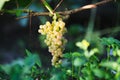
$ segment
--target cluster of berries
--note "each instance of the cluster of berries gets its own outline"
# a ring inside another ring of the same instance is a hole
[[[44,41],[48,47],[49,49],[49,51],[52,55],[53,56],[52,61],[52,65],[57,67],[60,63],[61,65],[61,59],[60,59],[62,56],[62,52],[63,54],[64,47],[67,41],[63,36],[67,31],[66,27],[65,29],[65,24],[61,18],[60,18],[57,20],[52,21],[52,22],[51,24],[48,20],[44,25],[40,25],[40,29],[37,31],[43,35],[47,36],[46,37]]]

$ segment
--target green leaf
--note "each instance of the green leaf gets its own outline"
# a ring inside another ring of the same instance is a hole
[[[114,70],[116,70],[116,71],[120,69],[120,65],[116,62],[110,61],[103,61],[105,62],[101,62],[100,65],[101,66]]]
[[[2,68],[0,64],[0,80],[8,80],[9,79],[9,75],[7,74],[6,73]]]
[[[79,77],[79,80],[85,80],[81,77]]]
[[[2,65],[1,68],[8,74],[10,74],[11,70],[12,69],[17,66],[18,66],[18,65],[22,67],[24,64],[24,60],[20,59],[18,60],[16,60],[9,64]]]
[[[86,60],[82,58],[75,58],[74,63],[73,61],[74,66],[78,67],[82,65],[86,62]]]
[[[42,66],[41,61],[38,55],[36,55],[35,60],[37,65],[40,67]]]
[[[20,16],[21,15],[23,11],[21,10],[16,10],[16,16]]]
[[[114,45],[116,45],[120,47],[120,41],[111,37],[109,38],[102,38],[101,41],[102,44],[105,45],[114,47]]]
[[[64,59],[65,58],[71,58],[72,57],[71,53],[66,53],[62,55]]]
[[[25,51],[28,57],[29,56],[33,54],[29,51],[29,50],[25,49]]]
[[[72,55],[72,57],[81,57],[79,56],[83,55],[78,52],[73,52]]]
[[[83,49],[85,52],[87,50],[90,44],[89,42],[83,39],[81,42],[77,42],[76,45],[78,47],[81,49]]]
[[[50,13],[53,14],[52,10],[53,12],[53,10],[50,5],[45,1],[47,0],[41,0]]]
[[[26,49],[25,52],[26,52],[28,57],[25,58],[25,62],[27,65],[32,67],[35,63],[36,64],[40,67],[41,67],[41,62],[39,57],[40,56],[36,54],[32,54],[29,50]]]
[[[104,72],[101,70],[97,68],[96,69],[92,69],[95,76],[97,76],[99,78],[103,78],[104,76]]]
[[[54,73],[50,79],[51,80],[62,80],[61,74],[60,73],[56,73],[55,75]]]
[[[116,72],[115,80],[120,80],[120,72],[118,72],[117,74]]]
[[[97,48],[95,48],[89,51],[91,52],[88,53],[88,57],[90,57],[94,55],[95,53],[99,52]]]
[[[35,64],[39,65],[40,66],[41,66],[41,62],[38,56],[39,55],[33,54],[31,55],[29,55],[29,56],[25,58],[25,62],[26,66],[29,66],[30,68]]]
[[[120,57],[117,59],[117,63],[119,63],[120,65]]]

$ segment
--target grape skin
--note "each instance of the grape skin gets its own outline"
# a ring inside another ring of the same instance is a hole
[[[59,18],[58,21],[52,21],[52,22],[51,24],[48,20],[44,25],[40,25],[38,32],[42,34],[42,35],[46,35],[46,39],[44,41],[48,47],[49,51],[49,53],[50,51],[53,57],[51,61],[52,61],[52,65],[57,67],[62,62],[60,58],[62,57],[62,52],[63,54],[64,47],[67,41],[63,36],[67,31],[66,27],[65,29],[65,24],[61,18]]]

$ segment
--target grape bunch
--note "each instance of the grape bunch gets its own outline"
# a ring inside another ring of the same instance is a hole
[[[65,24],[61,18],[57,19],[59,20],[53,20],[51,24],[48,20],[44,25],[40,25],[40,29],[37,31],[43,35],[47,36],[46,37],[44,41],[48,47],[49,51],[52,55],[53,56],[52,61],[52,65],[57,67],[60,63],[61,65],[61,59],[64,48],[67,41],[63,36],[67,31],[66,27],[65,29]]]

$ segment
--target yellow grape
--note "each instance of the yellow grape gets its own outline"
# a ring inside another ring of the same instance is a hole
[[[52,21],[52,22],[51,24],[48,20],[44,25],[40,25],[38,32],[42,34],[42,35],[46,35],[46,39],[44,41],[48,47],[49,51],[49,53],[50,51],[53,57],[51,61],[52,61],[52,65],[55,66],[59,66],[57,65],[61,64],[62,61],[60,59],[62,56],[62,52],[63,54],[64,47],[67,41],[63,36],[67,31],[66,27],[65,29],[65,24],[61,18],[59,18],[58,21]]]

